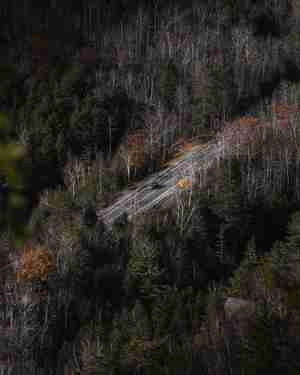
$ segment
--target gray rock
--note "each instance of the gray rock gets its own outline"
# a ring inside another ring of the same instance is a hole
[[[239,298],[232,297],[228,297],[224,305],[224,309],[226,318],[230,320],[235,319],[247,319],[251,317],[255,311],[255,303],[251,301]]]

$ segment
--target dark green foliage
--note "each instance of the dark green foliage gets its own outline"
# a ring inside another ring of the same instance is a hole
[[[242,21],[245,21],[251,24],[253,28],[254,35],[259,36],[266,36],[271,35],[275,37],[279,37],[285,34],[289,28],[291,0],[283,0],[279,2],[273,1],[270,2],[266,1],[262,1],[258,2],[254,0],[227,0],[223,4],[227,23],[237,24]]]
[[[296,212],[291,218],[288,228],[288,234],[285,241],[276,242],[273,246],[271,253],[258,257],[254,250],[254,243],[253,238],[249,243],[247,255],[234,275],[229,291],[230,296],[234,295],[254,301],[256,306],[256,312],[248,322],[248,327],[244,334],[234,333],[235,338],[239,340],[241,352],[233,351],[232,356],[238,356],[240,370],[247,374],[257,373],[261,374],[271,369],[272,373],[279,374],[283,371],[295,375],[299,370],[299,339],[297,318],[299,311],[299,305],[298,300],[299,296],[298,259],[299,250],[297,244],[297,238],[299,231],[299,216]],[[280,296],[281,300],[276,300],[276,296]],[[287,310],[279,310],[284,306]]]
[[[279,37],[283,35],[288,32],[289,26],[289,22],[290,0],[284,0],[279,3],[273,2],[274,3],[263,2],[255,4],[251,7],[251,11],[249,13],[249,20],[253,26],[254,36],[266,36],[271,35],[275,37]]]
[[[131,124],[134,114],[138,117],[141,110],[142,105],[129,98],[125,91],[121,88],[117,88],[113,93],[113,95],[106,95],[98,108],[103,109],[103,113],[99,114],[98,121],[99,119],[98,126],[102,126],[102,148],[107,156],[110,157],[114,152],[122,140],[124,135]]]
[[[110,156],[115,149],[129,125],[135,106],[134,102],[128,98],[126,94],[118,89],[112,96],[107,96],[100,102],[93,94],[93,81],[91,73],[82,66],[74,64],[60,71],[53,71],[48,80],[35,82],[30,94],[19,113],[19,131],[24,132],[29,149],[29,155],[33,171],[32,176],[35,180],[35,187],[37,191],[48,186],[54,186],[58,183],[62,183],[62,170],[67,160],[70,155],[81,157],[87,153],[93,158],[99,150]]]
[[[214,117],[218,117],[222,118],[225,110],[225,97],[226,81],[230,77],[227,77],[225,67],[215,64],[211,65],[201,73],[196,73],[193,78],[194,94],[192,100],[192,127],[199,128],[207,127],[210,123],[210,122]]]
[[[247,244],[245,255],[238,268],[234,273],[233,277],[230,280],[230,294],[232,295],[241,296],[241,289],[245,293],[245,297],[249,297],[251,290],[251,285],[248,283],[247,274],[251,271],[257,266],[258,262],[258,258],[256,250],[254,237],[251,237]]]
[[[147,301],[157,297],[160,291],[160,285],[162,280],[163,270],[160,269],[159,264],[159,254],[157,249],[151,243],[147,243],[145,239],[143,242],[139,241],[131,251],[128,267],[128,282],[135,291],[135,295],[139,296],[143,300]]]
[[[16,143],[12,142],[10,135],[10,127],[9,122],[6,116],[0,113],[0,135],[1,139],[0,150],[0,207],[1,211],[0,222],[0,230],[8,230],[15,234],[19,246],[29,233],[29,229],[26,224],[28,219],[29,212],[28,191],[28,182],[26,172],[28,175],[28,166],[25,161],[25,156],[26,156],[24,148]]]
[[[161,67],[160,82],[160,93],[164,103],[168,110],[172,110],[175,106],[176,92],[177,87],[179,78],[179,73],[177,67],[173,61],[169,61]]]
[[[17,82],[17,76],[15,67],[12,65],[1,64],[0,67],[0,99],[1,97],[0,107],[1,111],[9,110],[10,107],[14,105],[14,95],[16,98],[16,91],[15,93]]]
[[[292,61],[295,61],[298,66],[299,64],[299,52],[300,48],[299,39],[297,36],[299,35],[299,24],[295,23],[291,28],[287,36],[286,37],[286,42],[284,46],[284,49],[288,58]]]
[[[249,209],[243,197],[241,189],[241,163],[233,158],[232,160],[226,160],[223,165],[223,173],[221,179],[221,186],[211,203],[212,212],[217,216],[219,224],[217,244],[217,254],[221,263],[230,268],[239,262],[242,250],[242,244],[249,231]]]
[[[235,23],[239,21],[241,17],[241,12],[243,5],[248,1],[232,0],[228,0],[224,2],[224,9],[227,20],[228,18],[227,22],[230,22]]]
[[[272,320],[269,312],[266,306],[262,306],[259,310],[255,323],[255,326],[251,332],[251,334],[243,339],[242,366],[246,374],[262,374],[267,371],[273,368],[274,363],[276,360],[272,349],[273,343]]]
[[[287,237],[288,243],[291,247],[291,250],[298,251],[300,250],[300,213],[298,212],[297,212],[292,215],[288,228],[288,235]]]
[[[285,371],[289,374],[293,374],[299,371],[299,361],[296,356],[300,353],[297,347],[297,340],[289,334],[287,321],[281,320],[273,316],[267,305],[261,305],[258,309],[256,317],[250,332],[247,336],[242,338],[241,367],[245,374],[263,374],[267,371],[272,371],[272,374],[280,374]]]
[[[96,224],[97,220],[97,216],[96,211],[94,206],[90,203],[83,209],[82,221],[83,225],[92,226],[93,226]]]
[[[84,70],[79,66],[74,66],[64,72],[62,76],[58,76],[54,74],[46,81],[36,82],[29,97],[24,105],[20,114],[20,127],[26,134],[30,149],[30,154],[33,170],[33,176],[37,179],[37,189],[57,181],[60,176],[60,169],[66,161],[69,152],[73,151],[72,146],[76,140],[78,130],[72,127],[72,116],[73,112],[78,113],[80,120],[85,124],[85,118],[89,119],[93,118],[92,114],[87,113],[86,107],[90,102],[87,96],[90,92],[86,79]],[[87,137],[83,141],[81,150],[76,150],[78,153],[84,149],[90,144],[92,137],[96,143],[98,138],[89,132],[93,131],[92,123],[91,128],[86,131]],[[93,108],[89,107],[89,111]]]
[[[103,131],[101,128],[101,123],[99,123],[99,119],[103,113],[101,113],[101,109],[97,106],[97,101],[92,96],[86,96],[81,102],[80,108],[72,113],[70,120],[70,125],[68,137],[68,143],[72,153],[75,155],[79,155],[82,154],[83,150],[90,151],[95,151],[99,149],[102,145],[103,141],[100,137],[103,135]],[[63,152],[63,149],[59,151]]]

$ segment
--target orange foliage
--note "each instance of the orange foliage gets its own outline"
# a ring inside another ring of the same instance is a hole
[[[257,125],[259,123],[259,119],[252,116],[244,116],[239,119],[239,122],[242,127],[243,126],[248,126]]]
[[[187,141],[183,142],[183,143],[180,149],[180,152],[188,152],[192,150],[195,145],[190,141]]]
[[[27,281],[46,280],[49,274],[55,270],[55,266],[53,258],[47,249],[41,248],[34,248],[30,246],[25,246],[21,255],[19,268],[17,272],[17,277],[18,281]]]
[[[187,189],[191,188],[191,181],[187,178],[184,178],[180,179],[177,183],[177,187],[183,190],[187,190]]]

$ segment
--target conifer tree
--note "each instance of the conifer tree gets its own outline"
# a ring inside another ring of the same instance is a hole
[[[16,239],[18,244],[21,244],[29,232],[26,224],[28,213],[26,211],[28,202],[27,202],[25,181],[25,151],[22,146],[12,141],[9,136],[9,122],[5,115],[1,114],[0,117],[0,135],[1,139],[0,148],[0,176],[1,180],[0,187],[1,212],[0,221],[0,230],[8,230],[16,234]]]
[[[179,76],[178,71],[175,64],[171,59],[167,64],[162,66],[162,68],[160,80],[160,89],[161,95],[168,110],[172,110],[174,108],[178,81]]]
[[[214,116],[222,116],[225,108],[225,96],[224,94],[226,85],[224,68],[218,65],[207,66],[200,63],[195,64],[192,80],[192,117],[193,115],[192,122],[194,128],[200,128],[207,127],[211,118]]]

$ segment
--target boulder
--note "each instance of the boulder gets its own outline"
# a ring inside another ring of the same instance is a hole
[[[248,319],[254,314],[255,310],[255,303],[251,301],[244,299],[232,297],[228,297],[226,301],[225,302],[224,307],[225,315],[228,320],[233,320],[231,319],[238,320]]]

